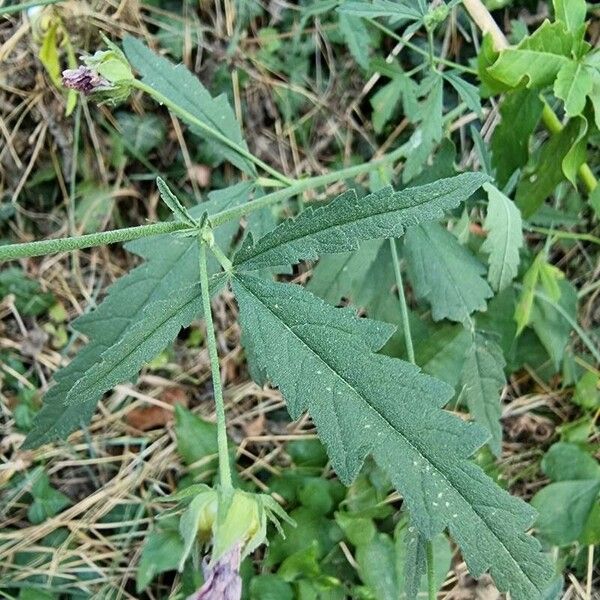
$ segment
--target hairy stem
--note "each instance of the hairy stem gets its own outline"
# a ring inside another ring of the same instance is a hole
[[[395,239],[390,239],[390,244],[394,269],[400,304],[402,321],[403,331],[408,359],[412,364],[416,364],[414,350],[407,306],[400,264],[397,251]]]
[[[188,229],[188,225],[182,222],[170,221],[78,236],[0,246],[0,262],[74,250],[121,242]],[[405,144],[394,151],[377,159],[330,173],[297,181],[286,187],[234,208],[222,211],[209,218],[214,227],[234,219],[238,219],[257,210],[277,203],[292,197],[306,190],[329,184],[365,173],[379,166],[396,160],[405,155],[410,149],[410,144]]]
[[[204,318],[206,327],[206,342],[210,360],[216,415],[219,470],[220,484],[224,490],[232,489],[232,483],[229,459],[226,425],[225,407],[223,397],[219,361],[210,298],[207,263],[206,244],[199,236],[199,260],[200,280]]]
[[[165,96],[148,85],[138,80],[131,83],[134,87],[146,93],[159,103],[165,105],[170,111],[179,116],[185,121],[192,124],[230,148],[243,157],[250,161],[263,170],[271,175],[276,179],[287,185],[292,185],[293,181],[255,156],[250,152],[237,144],[206,123],[187,111]]]

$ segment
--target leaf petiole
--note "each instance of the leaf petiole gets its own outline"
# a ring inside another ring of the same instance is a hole
[[[226,425],[225,407],[223,397],[219,361],[210,298],[206,249],[207,243],[200,235],[198,239],[199,249],[199,260],[200,282],[204,317],[206,328],[206,342],[210,361],[216,414],[219,473],[220,483],[224,491],[232,490],[232,483],[229,459]]]

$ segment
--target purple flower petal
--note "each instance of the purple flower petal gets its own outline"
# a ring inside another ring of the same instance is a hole
[[[242,582],[239,572],[241,556],[241,544],[237,544],[230,551],[225,554],[211,567],[206,559],[203,565],[203,571],[205,582],[198,591],[188,598],[188,600],[240,600],[242,589]]]
[[[65,87],[81,92],[86,95],[88,95],[100,89],[110,87],[110,83],[90,68],[82,65],[75,69],[68,69],[63,71],[62,76],[62,82]]]

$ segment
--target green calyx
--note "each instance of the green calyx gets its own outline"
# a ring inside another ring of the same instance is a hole
[[[185,489],[181,492],[164,500],[177,500],[188,505],[180,518],[180,531],[185,543],[179,566],[181,571],[195,543],[211,547],[211,565],[234,547],[240,545],[242,558],[250,554],[262,544],[267,542],[267,522],[272,522],[282,536],[281,520],[295,525],[295,523],[271,496],[264,494],[256,494],[233,488],[226,489],[222,487],[211,488],[203,484],[198,484]]]

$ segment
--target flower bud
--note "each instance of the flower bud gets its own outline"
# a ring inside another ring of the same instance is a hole
[[[76,90],[88,95],[93,94],[98,96],[100,100],[115,103],[123,101],[128,97],[132,87],[132,83],[135,79],[130,65],[122,51],[115,44],[104,38],[110,50],[98,51],[92,56],[83,58],[84,64],[76,69],[70,69],[63,71],[63,85],[68,88]]]

